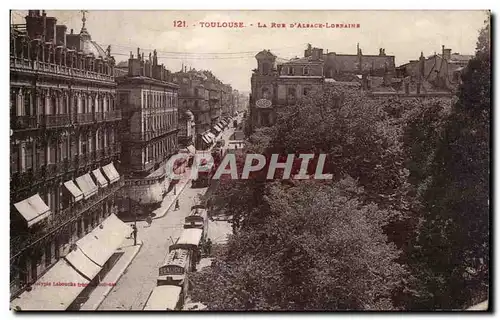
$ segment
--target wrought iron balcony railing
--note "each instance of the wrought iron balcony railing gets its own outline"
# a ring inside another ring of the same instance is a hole
[[[11,118],[11,127],[13,130],[30,129],[34,129],[38,128],[39,124],[37,116],[15,116]]]
[[[78,218],[85,212],[100,203],[100,202],[118,191],[124,184],[123,177],[118,181],[104,188],[100,188],[97,194],[91,198],[82,200],[70,207],[63,209],[56,215],[52,214],[45,223],[45,226],[34,233],[29,233],[21,234],[11,237],[10,245],[11,251],[11,259],[14,258],[33,245],[34,245],[68,223]]]

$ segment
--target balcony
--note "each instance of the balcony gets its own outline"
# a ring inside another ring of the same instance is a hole
[[[94,118],[96,122],[100,122],[104,121],[104,114],[102,112],[98,112],[94,114]]]
[[[77,114],[76,117],[77,115],[76,119],[78,124],[92,124],[94,121],[94,114],[92,113],[85,113],[81,114]]]
[[[105,112],[104,114],[104,118],[106,121],[110,121],[121,120],[122,118],[121,110],[112,110],[114,111]]]
[[[46,128],[51,128],[62,127],[66,126],[70,124],[70,118],[69,114],[66,114],[62,115],[44,115],[44,124]]]
[[[58,229],[81,216],[85,212],[99,204],[105,199],[116,192],[124,185],[123,178],[120,178],[117,182],[104,188],[100,188],[97,194],[89,199],[83,200],[68,208],[62,210],[56,215],[52,214],[47,221],[45,226],[34,233],[22,234],[11,238],[10,244],[11,252],[11,258],[14,258],[33,245],[41,241],[47,236],[53,233]]]
[[[36,116],[13,116],[15,117],[11,117],[11,128],[14,130],[33,129],[37,129],[38,127],[38,121]]]

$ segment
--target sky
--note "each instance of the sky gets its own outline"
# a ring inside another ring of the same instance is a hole
[[[487,16],[487,11],[283,11],[135,11],[119,10],[111,11],[91,11],[86,12],[86,27],[92,38],[105,49],[110,44],[117,63],[127,59],[131,50],[135,55],[139,46],[146,57],[154,49],[158,51],[159,62],[175,73],[183,67],[210,70],[223,82],[231,84],[233,88],[245,92],[249,92],[252,69],[258,66],[254,55],[264,49],[270,49],[275,55],[284,58],[302,57],[307,44],[333,52],[355,55],[358,42],[364,54],[379,54],[379,48],[385,48],[386,55],[395,55],[397,66],[419,57],[421,51],[427,56],[441,52],[442,44],[454,52],[465,54],[474,54],[478,34]],[[57,24],[64,24],[78,34],[82,25],[82,12],[69,10],[47,10],[47,15],[57,17]],[[289,27],[291,23],[327,24],[359,24],[360,28],[348,28],[342,29],[330,28],[314,29]],[[199,22],[240,22],[244,24],[244,28],[204,28]],[[23,23],[28,11],[11,11],[12,23]],[[187,27],[174,27],[174,21],[185,21]],[[287,28],[270,28],[273,22],[277,24],[286,24]],[[258,28],[257,23],[266,24],[267,28]]]

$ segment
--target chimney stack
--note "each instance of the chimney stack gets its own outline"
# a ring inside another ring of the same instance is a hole
[[[67,27],[64,25],[56,25],[56,45],[61,45],[66,46],[66,35]]]

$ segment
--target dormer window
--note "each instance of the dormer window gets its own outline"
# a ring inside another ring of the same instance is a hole
[[[303,68],[303,75],[309,75],[309,69],[307,66]]]

